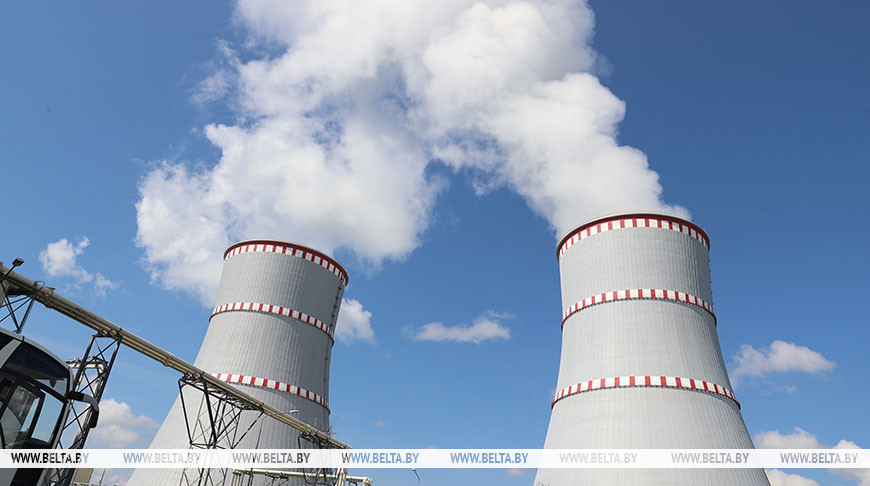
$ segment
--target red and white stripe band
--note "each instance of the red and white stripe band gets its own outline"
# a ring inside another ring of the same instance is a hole
[[[229,383],[271,389],[291,394],[294,394],[319,404],[329,411],[329,407],[325,398],[311,391],[292,385],[278,381],[248,376],[244,375],[220,373],[212,373],[212,375],[219,380]]]
[[[297,245],[287,243],[268,241],[255,241],[251,242],[242,242],[232,246],[224,253],[224,260],[243,253],[256,252],[262,252],[284,254],[293,256],[307,260],[321,266],[334,274],[346,286],[348,282],[348,277],[346,272],[341,265],[325,255],[316,251]]]
[[[626,290],[607,292],[586,298],[566,308],[563,312],[562,329],[564,326],[565,322],[569,316],[579,311],[592,306],[605,303],[625,300],[648,299],[670,300],[685,303],[699,307],[705,310],[713,316],[715,322],[716,318],[712,305],[700,298],[684,292],[662,289],[630,289]]]
[[[655,387],[680,388],[710,393],[722,396],[732,400],[740,409],[740,403],[735,397],[732,391],[722,386],[706,381],[687,378],[664,376],[622,376],[584,381],[563,389],[557,393],[552,403],[551,408],[560,400],[572,395],[593,390],[626,387]]]
[[[334,334],[334,330],[322,321],[310,315],[289,308],[276,305],[250,302],[237,302],[233,303],[229,303],[216,307],[210,317],[210,319],[220,313],[231,311],[249,311],[269,313],[292,318],[311,325],[324,332],[333,340]]]
[[[572,246],[583,239],[608,231],[629,228],[657,228],[681,232],[699,241],[709,251],[709,240],[701,228],[687,221],[678,218],[660,215],[629,215],[627,216],[618,216],[596,221],[582,226],[564,238],[560,244],[558,255],[559,259]]]

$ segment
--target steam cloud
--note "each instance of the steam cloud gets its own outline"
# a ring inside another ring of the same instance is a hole
[[[203,132],[222,154],[218,163],[197,168],[166,162],[150,171],[140,184],[137,239],[154,279],[166,287],[191,291],[210,306],[220,270],[220,253],[231,241],[251,237],[271,237],[300,241],[326,251],[344,247],[374,268],[386,259],[401,260],[419,245],[438,195],[446,182],[426,169],[437,163],[470,177],[479,194],[502,186],[513,189],[560,234],[586,219],[617,211],[650,210],[687,216],[684,209],[663,204],[658,177],[640,151],[616,143],[617,128],[624,115],[624,104],[594,77],[597,55],[590,46],[595,16],[584,1],[552,0],[539,2],[447,0],[435,3],[400,0],[288,2],[273,0],[239,0],[235,17],[251,38],[241,52],[221,43],[224,68],[202,82],[193,97],[194,103],[225,102],[237,109],[235,125],[211,124]]]

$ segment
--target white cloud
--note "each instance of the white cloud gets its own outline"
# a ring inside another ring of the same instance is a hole
[[[45,250],[40,253],[39,258],[44,270],[51,276],[71,276],[83,282],[88,282],[93,280],[93,276],[77,264],[76,260],[77,256],[82,254],[84,250],[90,243],[89,238],[82,238],[78,243],[74,245],[65,238],[59,240],[48,244]]]
[[[97,427],[90,432],[88,439],[88,446],[98,448],[122,448],[137,444],[141,445],[148,440],[160,425],[154,420],[144,415],[137,415],[133,413],[131,408],[126,402],[119,402],[112,398],[100,400],[100,413]]]
[[[155,428],[159,425],[155,421],[148,417],[143,415],[135,415],[132,411],[131,407],[125,402],[119,402],[112,398],[100,401],[100,419],[101,423],[118,424],[122,424],[133,427],[138,427]]]
[[[335,338],[345,343],[350,343],[356,341],[374,342],[374,332],[371,326],[371,312],[365,310],[360,302],[354,299],[343,299],[336,326]]]
[[[141,435],[135,430],[119,424],[101,424],[98,428],[93,430],[90,434],[90,445],[93,446],[99,445],[108,448],[123,448],[131,445],[137,442],[141,439]]]
[[[108,291],[116,289],[119,283],[110,280],[100,273],[93,274],[84,269],[77,261],[77,257],[83,253],[85,248],[89,246],[90,240],[84,236],[75,245],[65,238],[49,244],[38,256],[44,270],[51,277],[70,277],[76,280],[76,284],[93,283],[94,292],[99,296],[105,296]]]
[[[510,330],[498,321],[509,316],[492,312],[488,312],[476,318],[471,326],[460,325],[446,326],[440,322],[434,322],[423,325],[417,328],[408,328],[407,332],[413,340],[419,341],[475,343],[498,339],[507,340],[511,337]]]
[[[795,427],[793,433],[783,434],[777,430],[760,432],[754,436],[754,442],[757,448],[766,449],[795,448],[793,449],[813,449],[823,447],[814,435],[798,427]]]
[[[819,486],[817,482],[811,479],[795,474],[791,474],[775,469],[765,471],[771,484],[771,486]]]
[[[866,469],[828,469],[829,472],[847,480],[856,482],[859,486],[870,486],[870,470]],[[843,439],[838,442],[834,449],[862,449],[854,442]]]
[[[742,345],[739,354],[734,357],[737,366],[731,374],[735,382],[744,377],[761,377],[769,373],[795,371],[809,373],[819,373],[833,369],[837,364],[827,359],[819,353],[806,347],[783,341],[777,339],[767,348],[756,349],[750,345]]]
[[[211,306],[218,278],[221,252],[233,240],[270,237],[300,241],[329,253],[344,248],[373,269],[386,260],[402,260],[420,244],[444,181],[429,169],[438,162],[470,177],[480,193],[505,185],[518,193],[560,233],[589,218],[624,210],[656,210],[687,215],[684,209],[663,204],[658,179],[639,150],[620,145],[615,138],[626,107],[593,76],[598,56],[590,46],[594,23],[592,10],[576,0],[510,1],[445,0],[437,3],[402,0],[288,2],[239,0],[235,16],[249,35],[249,45],[238,47],[221,44],[222,67],[201,83],[194,97],[199,103],[226,97],[240,120],[232,125],[210,124],[203,129],[206,137],[222,154],[216,163],[193,167],[167,162],[153,168],[140,183],[137,244],[145,250],[144,260],[155,281],[167,288],[186,290]]]
[[[841,440],[833,447],[822,444],[814,434],[810,433],[799,427],[795,427],[792,433],[782,434],[777,430],[760,432],[753,437],[756,447],[763,449],[861,449],[856,443],[845,439]],[[870,471],[859,469],[827,469],[828,472],[847,480],[856,482],[859,486],[870,486]],[[806,483],[797,482],[801,480],[812,481],[800,476],[792,475],[785,475],[780,470],[778,480],[795,482],[773,483],[774,479],[770,475],[772,470],[767,473],[770,478],[773,486],[779,484],[794,485],[798,486],[816,484],[812,482]]]

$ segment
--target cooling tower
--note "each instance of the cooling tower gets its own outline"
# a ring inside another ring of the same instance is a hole
[[[345,270],[335,261],[322,253],[296,244],[260,240],[236,243],[226,251],[217,299],[202,346],[194,364],[224,381],[243,387],[243,391],[279,410],[290,412],[295,410],[294,417],[323,431],[329,429],[329,365],[335,325],[347,278]],[[185,449],[190,447],[184,412],[194,420],[203,394],[185,386],[183,403],[178,397],[150,446],[156,449]],[[265,416],[247,432],[237,448],[285,449],[309,447],[296,430]],[[128,484],[132,486],[178,486],[183,470],[138,469]],[[242,415],[238,431],[243,433],[260,413],[246,410]]]
[[[713,310],[707,235],[698,225],[676,217],[651,214],[626,214],[595,220],[568,233],[558,245],[563,310],[561,364],[545,449],[708,448],[748,449],[753,447],[725,368],[717,333],[717,321]],[[613,469],[539,469],[535,486],[617,485],[699,485],[703,484],[770,485],[761,469]]]

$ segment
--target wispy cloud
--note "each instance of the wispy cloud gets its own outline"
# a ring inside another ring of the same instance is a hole
[[[419,341],[479,343],[490,340],[507,340],[511,338],[510,330],[500,321],[510,316],[506,314],[501,314],[490,311],[474,319],[473,325],[460,325],[446,326],[440,322],[428,323],[418,327],[410,327],[405,330],[413,340]]]
[[[374,342],[375,336],[371,323],[372,313],[365,310],[360,302],[354,299],[343,299],[336,326],[335,338],[344,343],[350,343],[357,341]]]
[[[771,373],[790,372],[819,373],[831,370],[836,367],[836,363],[827,359],[823,355],[804,346],[779,340],[775,340],[768,347],[757,349],[750,345],[742,345],[739,353],[734,358],[736,366],[730,375],[736,383],[747,377],[762,377]],[[790,392],[795,391],[792,387]]]
[[[45,249],[40,252],[39,259],[43,268],[50,277],[70,277],[74,279],[77,285],[92,284],[94,292],[99,296],[105,296],[108,291],[116,289],[120,284],[107,278],[101,273],[93,274],[81,266],[77,261],[77,257],[81,255],[90,244],[90,240],[84,236],[75,245],[64,237],[55,242],[49,243]]]
[[[236,74],[239,67],[237,54],[232,48],[229,43],[220,39],[217,43],[217,56],[208,66],[210,74],[196,84],[190,99],[193,104],[201,106],[219,101],[227,97],[233,90],[237,82]]]

